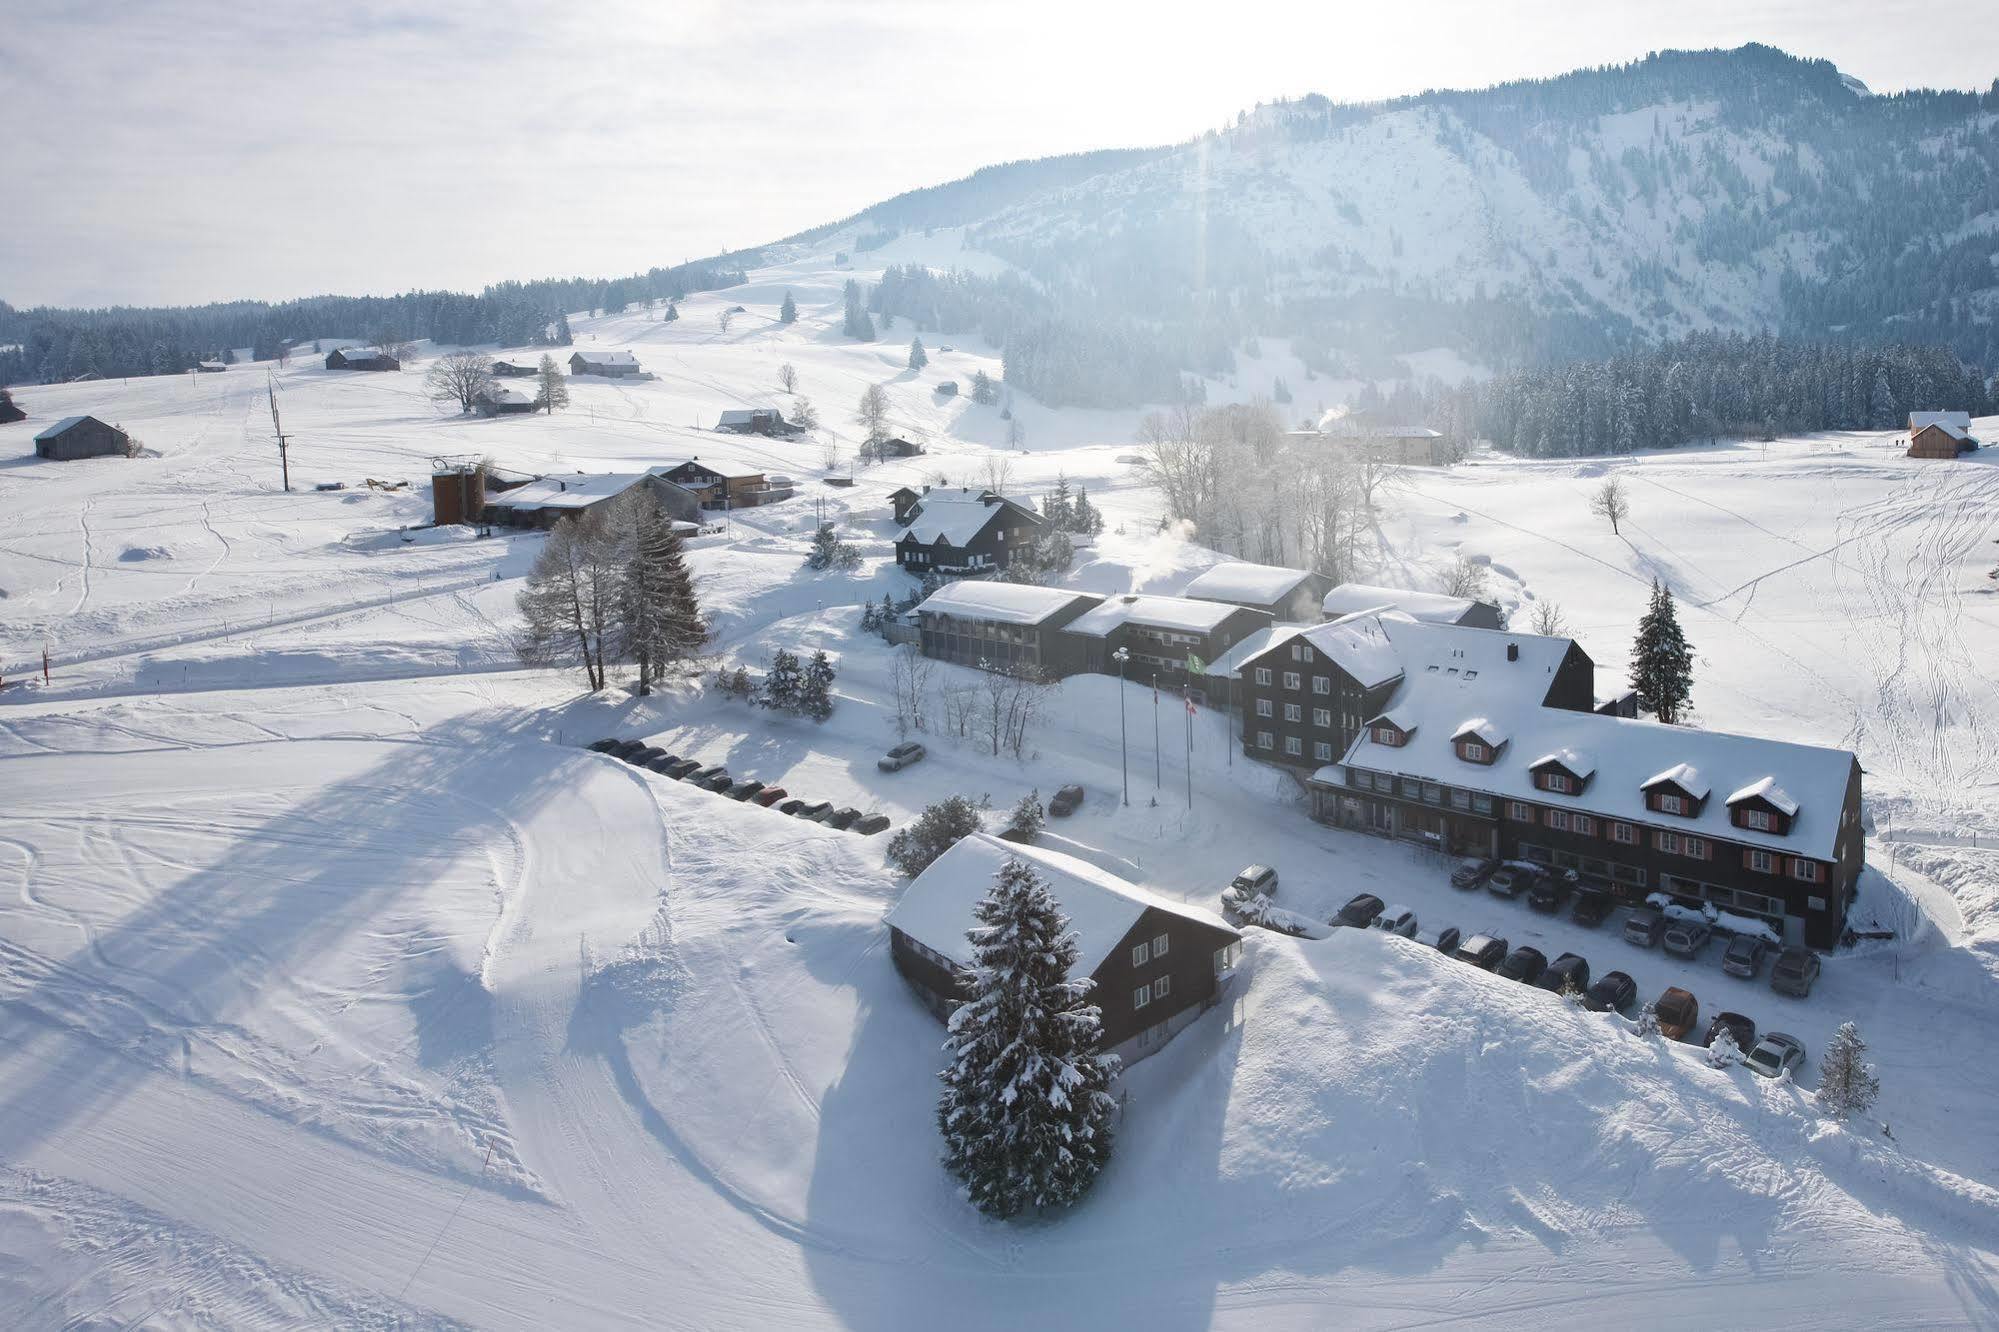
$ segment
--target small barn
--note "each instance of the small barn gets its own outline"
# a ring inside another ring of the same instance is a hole
[[[698,457],[659,470],[662,476],[698,496],[706,507],[717,509],[751,507],[789,496],[791,492],[786,487],[781,494],[775,493],[765,473],[759,469],[725,462],[705,462]]]
[[[589,375],[607,377],[634,377],[640,374],[641,367],[632,353],[623,351],[575,351],[570,358],[570,375]]]
[[[529,414],[536,410],[540,401],[538,392],[531,388],[493,382],[482,387],[476,400],[476,408],[480,414],[487,416],[510,414]]]
[[[490,366],[490,373],[496,378],[534,378],[539,372],[539,365],[537,360],[521,357],[497,357]]]
[[[131,441],[125,432],[88,415],[66,417],[35,435],[36,456],[51,460],[72,460],[101,456],[124,456],[130,452]]]
[[[772,408],[758,409],[728,409],[721,412],[716,427],[717,432],[740,434],[754,434],[769,437],[789,437],[798,433],[800,428],[784,418],[779,410]]]
[[[375,349],[365,348],[339,348],[327,354],[325,360],[325,368],[329,370],[389,371],[401,370],[400,362],[395,358]]]
[[[926,452],[922,445],[899,437],[893,437],[880,441],[874,446],[877,456],[884,459],[922,456]]]
[[[1978,443],[1970,436],[1970,419],[1967,411],[1925,411],[1911,413],[1909,417],[1907,456],[1914,458],[1953,459],[1976,448]]]
[[[938,383],[934,390],[937,395],[947,397],[956,397],[959,393],[959,386],[956,380],[945,380]]]

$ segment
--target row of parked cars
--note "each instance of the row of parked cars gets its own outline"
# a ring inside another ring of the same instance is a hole
[[[866,813],[851,807],[837,808],[829,801],[812,802],[791,796],[785,788],[746,778],[733,778],[722,765],[705,766],[698,760],[681,757],[659,747],[634,740],[603,739],[588,748],[663,775],[742,802],[755,803],[782,813],[870,836],[890,827],[890,820],[880,813]]]

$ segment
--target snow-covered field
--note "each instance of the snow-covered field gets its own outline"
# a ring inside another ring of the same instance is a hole
[[[277,369],[295,492],[278,491],[264,370],[22,390],[30,417],[0,439],[0,1297],[4,1326],[1102,1326],[1999,1324],[1999,757],[1997,471],[1986,461],[1914,464],[1876,436],[1819,437],[1578,464],[1493,459],[1405,476],[1383,498],[1376,580],[1430,588],[1458,551],[1487,558],[1517,621],[1552,599],[1613,684],[1653,575],[1670,580],[1697,652],[1700,723],[1855,748],[1866,767],[1873,867],[1854,918],[1897,933],[1832,958],[1805,1002],[1616,939],[1446,885],[1441,860],[1310,823],[1289,780],[1231,755],[1215,715],[1198,718],[1190,774],[1177,712],[1137,685],[1073,678],[1022,762],[940,738],[924,765],[887,776],[872,761],[892,736],[888,649],[856,632],[857,603],[907,586],[888,560],[886,492],[902,483],[979,481],[1003,457],[1017,492],[1082,481],[1111,524],[1070,577],[1092,591],[1176,591],[1216,556],[1157,527],[1158,503],[1127,464],[1134,413],[1052,412],[1017,397],[1026,448],[1007,455],[999,412],[931,389],[999,362],[972,338],[905,371],[906,324],[861,347],[837,336],[843,281],[829,250],[687,301],[671,325],[638,312],[573,320],[580,345],[634,350],[655,380],[579,381],[556,417],[464,420],[425,401],[420,377]],[[1000,1226],[970,1212],[936,1166],[937,1027],[891,970],[880,915],[901,887],[869,840],[700,793],[582,750],[607,734],[641,737],[807,795],[907,817],[946,791],[1012,799],[1081,780],[1089,799],[1049,840],[1203,906],[1245,861],[1277,865],[1283,905],[1323,918],[1358,890],[1633,974],[1648,997],[1671,983],[1802,1038],[1813,1055],[1798,1085],[1766,1083],[1388,937],[1251,938],[1237,995],[1127,1077],[1118,1156],[1090,1199],[1064,1218]],[[541,538],[424,532],[429,459],[469,453],[535,472],[726,458],[798,477],[797,499],[736,515],[690,556],[723,660],[759,663],[777,645],[838,656],[840,707],[824,727],[718,702],[691,683],[643,701],[513,663],[513,596]],[[776,404],[786,362],[851,460],[854,400],[877,381],[931,452],[828,487],[822,447],[709,432],[724,407]],[[1838,1130],[1811,1107],[1817,1052],[1848,1017],[1869,1037],[1885,1089],[1873,1119]],[[85,410],[128,427],[150,451],[140,460],[35,461],[34,430]],[[805,534],[823,505],[868,556],[858,573],[804,573]],[[869,264],[982,262],[943,230],[858,257]],[[1617,538],[1587,513],[1586,491],[1612,469],[1626,479],[1634,514]],[[1119,706],[1129,717],[1131,808],[1120,807]],[[802,320],[774,322],[788,289]]]

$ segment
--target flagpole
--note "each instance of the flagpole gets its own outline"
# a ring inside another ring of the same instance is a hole
[[[1192,808],[1192,793],[1191,764],[1193,733],[1193,722],[1195,707],[1190,691],[1185,700],[1186,715],[1185,724],[1186,748],[1187,806],[1190,812]]]
[[[1158,688],[1158,672],[1154,672],[1152,679],[1152,699],[1154,706],[1155,787],[1155,792],[1163,790],[1163,775],[1162,761],[1159,747]]]

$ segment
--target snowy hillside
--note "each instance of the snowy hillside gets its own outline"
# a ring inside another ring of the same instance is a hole
[[[935,388],[1002,365],[979,337],[924,335],[930,365],[908,371],[906,318],[866,344],[840,336],[843,285],[895,265],[1016,271],[943,226],[857,252],[853,228],[791,245],[730,290],[690,295],[670,324],[643,310],[570,318],[579,348],[632,352],[653,379],[572,381],[565,412],[484,420],[437,407],[420,390],[434,347],[401,374],[330,373],[314,363],[19,389],[29,420],[0,427],[0,937],[0,1325],[63,1326],[653,1327],[1402,1326],[1445,1319],[1542,1326],[1999,1324],[1999,1032],[1999,696],[1994,564],[1999,478],[1989,457],[1925,464],[1864,433],[1547,463],[1488,455],[1384,484],[1365,558],[1370,581],[1436,590],[1456,555],[1482,559],[1516,624],[1552,600],[1614,686],[1654,575],[1672,586],[1695,651],[1698,723],[1855,749],[1866,769],[1869,869],[1853,919],[1895,933],[1833,954],[1807,1001],[1573,923],[1449,887],[1442,858],[1311,822],[1292,781],[1231,751],[1223,719],[1203,709],[1186,751],[1177,700],[1100,675],[1067,680],[1020,760],[933,731],[921,766],[883,774],[874,759],[895,737],[891,649],[858,629],[860,603],[915,587],[891,561],[888,490],[1004,479],[1017,497],[1080,482],[1108,521],[1061,581],[1082,590],[1176,592],[1221,557],[1176,525],[1130,458],[1136,412],[1050,408],[1016,392],[1011,414]],[[892,968],[882,914],[903,888],[882,844],[698,791],[584,749],[615,734],[904,823],[946,792],[1011,803],[1077,781],[1086,800],[1045,842],[1203,908],[1247,861],[1280,868],[1282,906],[1323,921],[1356,891],[1631,973],[1648,999],[1673,984],[1799,1037],[1811,1053],[1797,1080],[1769,1082],[1385,935],[1250,936],[1238,990],[1124,1079],[1117,1154],[1092,1196],[1067,1216],[1001,1225],[978,1217],[940,1171],[934,1113],[942,1031]],[[822,648],[839,663],[836,712],[823,725],[723,701],[692,676],[647,699],[517,663],[515,595],[545,536],[427,528],[430,459],[454,455],[548,474],[710,459],[792,475],[799,493],[689,542],[696,589],[716,634],[704,669]],[[1871,1118],[1836,1128],[1811,1102],[1825,1041],[1848,1018],[1869,1038],[1885,1091]],[[41,462],[32,434],[83,411],[126,427],[145,456]],[[924,456],[858,468],[855,403],[875,383]],[[721,410],[814,402],[825,428],[795,443],[714,433]],[[809,531],[822,514],[862,551],[856,571],[806,571]],[[1588,512],[1587,493],[1614,469],[1633,505],[1620,536]],[[292,494],[279,490],[266,372],[291,435]],[[1251,391],[1214,378],[1210,402]]]

